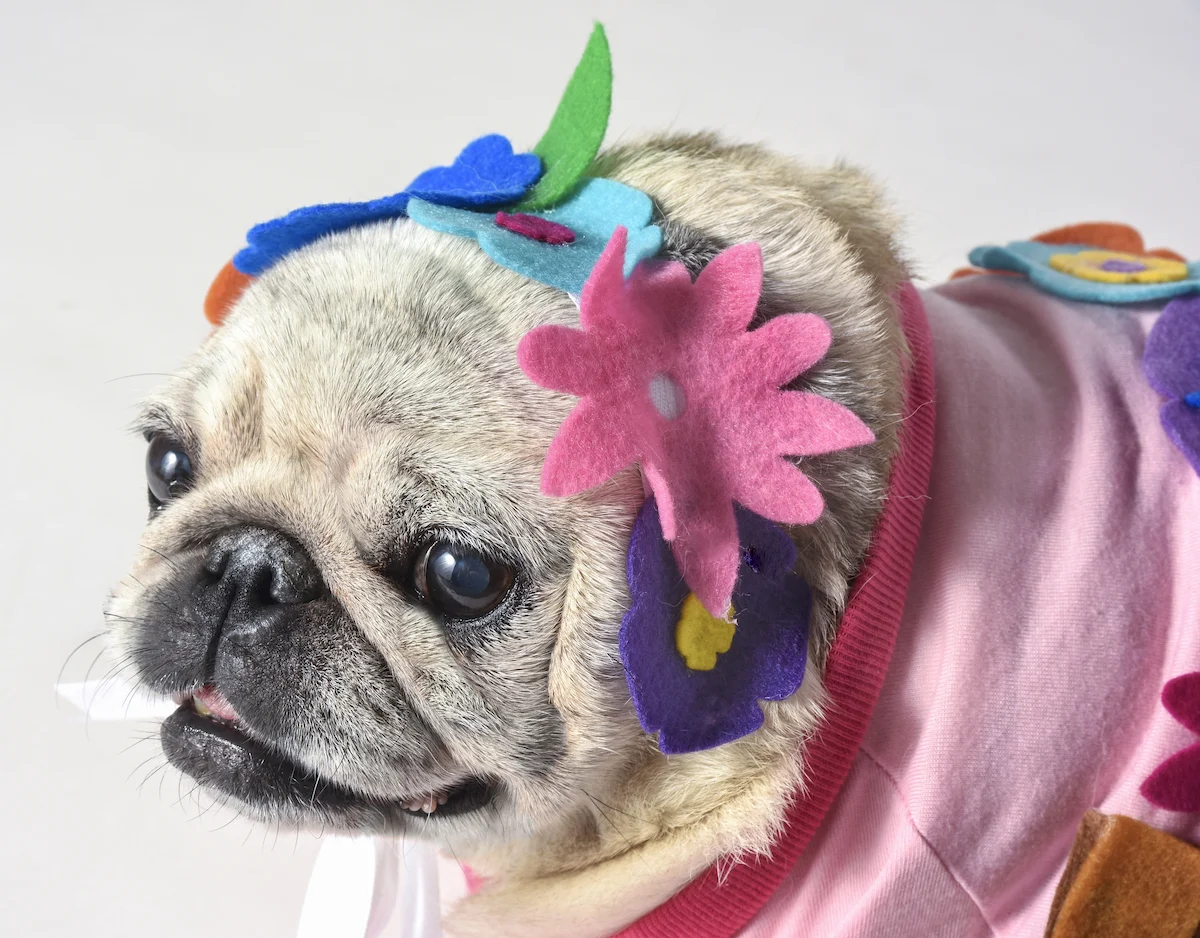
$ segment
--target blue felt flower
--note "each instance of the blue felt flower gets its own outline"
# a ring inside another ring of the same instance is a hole
[[[408,213],[413,221],[435,230],[476,239],[485,252],[499,264],[532,279],[578,296],[617,227],[623,226],[629,231],[624,270],[627,276],[637,263],[658,253],[662,239],[661,229],[650,224],[653,211],[652,201],[645,193],[614,181],[596,178],[587,180],[569,199],[548,210],[530,214],[535,218],[545,219],[570,229],[575,238],[568,243],[548,243],[499,225],[494,214],[461,209],[413,198]]]
[[[287,254],[328,234],[382,220],[405,216],[411,196],[418,196],[427,202],[455,206],[505,205],[521,198],[541,173],[541,159],[533,153],[514,154],[510,142],[502,135],[487,135],[468,144],[449,167],[436,167],[421,173],[404,191],[368,202],[323,204],[297,209],[282,217],[254,226],[247,234],[247,246],[236,254],[233,261],[236,270],[256,277]]]
[[[677,567],[669,544],[663,539],[657,506],[652,498],[646,502],[635,523],[628,558],[628,578],[633,603],[621,626],[619,649],[641,725],[649,733],[659,733],[659,748],[667,754],[697,751],[721,745],[758,730],[764,719],[759,700],[783,700],[800,688],[805,672],[811,599],[807,584],[792,569],[797,555],[793,544],[782,528],[740,507],[736,511],[743,557],[732,598],[732,622],[710,617],[689,590]]]
[[[1016,241],[1004,246],[984,246],[974,249],[968,257],[974,265],[987,270],[1012,271],[1026,275],[1034,285],[1052,294],[1076,301],[1114,304],[1151,302],[1200,291],[1200,263],[1187,264],[1165,258],[1114,251],[1083,244],[1052,244],[1035,241]]]

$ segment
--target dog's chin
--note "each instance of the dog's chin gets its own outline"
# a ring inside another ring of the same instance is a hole
[[[311,825],[357,832],[386,833],[401,831],[419,833],[430,824],[450,823],[494,805],[501,791],[498,784],[488,779],[469,777],[448,787],[396,799],[385,799],[353,791],[324,779],[249,736],[239,725],[204,712],[189,699],[161,724],[161,745],[170,763],[205,787],[234,802],[255,818],[304,827]]]

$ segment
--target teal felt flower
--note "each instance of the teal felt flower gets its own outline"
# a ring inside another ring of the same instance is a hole
[[[629,232],[623,271],[627,277],[637,263],[658,253],[662,240],[661,230],[650,223],[653,211],[652,200],[643,192],[610,180],[596,178],[585,181],[570,198],[550,209],[513,217],[431,203],[415,197],[408,204],[408,216],[414,221],[431,229],[477,240],[485,252],[500,265],[532,279],[579,296],[584,285],[616,229],[622,226]],[[546,221],[554,224],[554,230],[568,229],[572,238],[538,236]]]
[[[1115,251],[1084,244],[1054,244],[1037,241],[1016,241],[1004,246],[984,246],[974,249],[968,257],[975,266],[988,270],[1017,272],[1026,275],[1034,285],[1051,294],[1076,301],[1114,304],[1151,302],[1200,291],[1200,262],[1188,264],[1174,259]]]

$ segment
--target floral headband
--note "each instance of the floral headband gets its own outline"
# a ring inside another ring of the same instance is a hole
[[[580,329],[546,324],[529,332],[517,347],[520,367],[537,385],[582,398],[551,443],[540,482],[547,496],[569,496],[597,486],[628,466],[638,464],[649,493],[633,527],[626,570],[633,603],[621,626],[619,649],[640,723],[667,754],[712,748],[754,732],[764,722],[759,700],[782,700],[798,690],[805,674],[811,599],[807,584],[794,571],[796,549],[781,525],[811,525],[825,509],[818,489],[790,459],[872,443],[872,431],[848,409],[822,396],[783,388],[823,358],[831,342],[829,326],[814,314],[781,315],[749,331],[762,289],[763,263],[758,243],[735,244],[712,259],[693,282],[684,265],[656,258],[663,239],[648,195],[618,182],[585,176],[603,141],[610,111],[612,74],[606,34],[598,23],[544,136],[530,153],[516,154],[505,137],[491,134],[468,144],[451,165],[424,171],[402,192],[369,202],[313,205],[249,229],[246,245],[219,274],[206,301],[206,315],[217,325],[248,284],[284,256],[328,234],[405,215],[421,226],[474,240],[496,263],[568,293],[580,301]]]

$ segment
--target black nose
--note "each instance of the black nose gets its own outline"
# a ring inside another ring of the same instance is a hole
[[[257,628],[272,610],[314,601],[324,595],[325,587],[318,568],[301,545],[281,532],[257,527],[244,527],[223,534],[214,542],[205,560],[204,569],[207,575],[196,594],[195,608],[202,618],[223,623],[225,632],[242,628]]]

